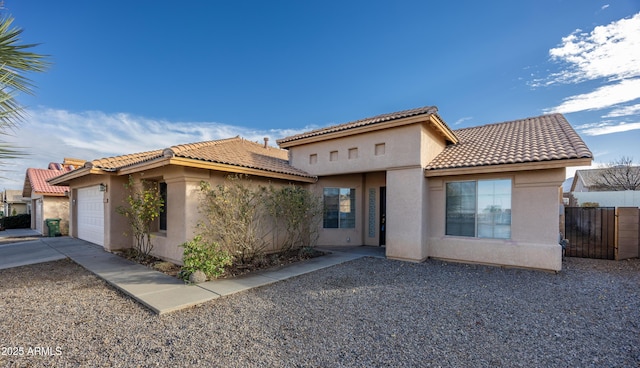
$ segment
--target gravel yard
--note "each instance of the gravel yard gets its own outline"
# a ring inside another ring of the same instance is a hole
[[[373,258],[364,258],[260,288],[222,298],[197,307],[162,316],[156,316],[72,262],[65,260],[0,271],[0,366],[177,366],[211,367],[279,366],[332,367],[337,366],[480,367],[640,367],[640,259],[619,262],[568,258],[561,274],[430,261],[418,264]]]

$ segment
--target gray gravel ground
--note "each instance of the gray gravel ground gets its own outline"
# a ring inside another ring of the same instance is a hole
[[[156,316],[72,262],[66,260],[0,271],[0,366],[80,366],[241,367],[252,366],[275,367],[405,366],[412,367],[640,367],[640,259],[619,262],[568,258],[561,274],[450,263],[432,260],[419,264],[372,258],[365,258],[260,288],[216,300],[201,306],[163,316]]]

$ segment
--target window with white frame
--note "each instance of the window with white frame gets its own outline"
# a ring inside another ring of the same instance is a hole
[[[511,195],[512,181],[508,179],[498,179],[496,180],[487,180],[450,182],[446,184],[446,235],[462,236],[484,238],[511,239]]]
[[[324,208],[323,217],[323,228],[355,228],[355,213],[356,209],[355,202],[355,188],[324,188],[323,197]]]

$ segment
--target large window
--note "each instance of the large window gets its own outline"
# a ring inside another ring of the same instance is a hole
[[[356,209],[355,202],[355,188],[325,188],[323,195],[324,202],[323,225],[324,228],[355,228],[355,213]]]
[[[511,179],[502,179],[498,180],[490,180],[455,182],[446,183],[446,235],[465,236],[471,237],[509,239],[511,235]]]

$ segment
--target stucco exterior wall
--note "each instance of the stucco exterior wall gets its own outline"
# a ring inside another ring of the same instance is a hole
[[[107,190],[104,194],[105,198],[105,213],[104,217],[105,223],[105,249],[110,250],[119,250],[129,248],[133,245],[131,232],[126,218],[118,212],[118,208],[126,205],[125,197],[129,194],[125,190],[125,186],[128,182],[128,176],[110,176],[105,177],[102,181],[107,185]]]
[[[48,219],[53,219],[60,218],[60,231],[62,235],[69,235],[69,198],[57,196],[45,196],[43,199],[43,215],[42,219],[43,223],[42,227],[43,231],[43,235],[49,236],[48,228],[44,222]]]
[[[429,241],[429,257],[477,263],[493,264],[558,271],[561,269],[561,248],[558,244],[558,224],[559,214],[558,189],[564,179],[565,169],[561,168],[523,172],[429,178],[429,222],[430,226]],[[445,183],[451,181],[474,180],[483,180],[487,179],[512,179],[512,208],[511,239],[485,239],[445,235],[446,194]]]
[[[200,187],[202,181],[207,182],[213,187],[225,183],[230,173],[177,166],[171,166],[145,171],[143,175],[137,174],[133,176],[137,181],[142,178],[159,182],[165,182],[167,186],[167,227],[166,231],[159,230],[152,233],[153,250],[151,254],[155,256],[182,265],[183,248],[179,246],[187,241],[192,240],[197,233],[197,226],[203,217],[200,211],[201,192]],[[271,185],[278,186],[288,185],[291,183],[285,181],[254,176],[250,176],[245,183],[250,186],[267,186]],[[272,251],[278,235],[273,233],[265,235],[264,239],[267,244],[266,251]],[[296,183],[296,185],[307,187],[307,184]],[[264,226],[269,227],[274,224],[269,223]]]
[[[380,246],[380,220],[381,212],[380,193],[381,187],[386,187],[386,172],[373,172],[364,174],[365,189],[363,193],[364,210],[363,217],[363,229],[364,233],[363,238],[364,240],[363,244],[370,246]]]
[[[421,164],[421,150],[423,138],[425,128],[420,124],[413,124],[392,129],[371,132],[325,141],[292,147],[289,150],[290,161],[291,165],[317,176],[326,176],[364,172],[382,171],[392,167],[400,167]],[[317,161],[313,161],[312,155],[316,155]],[[331,153],[336,152],[333,161]]]
[[[31,229],[36,230],[45,236],[48,236],[48,229],[46,225],[46,219],[51,219],[60,218],[60,230],[62,235],[69,235],[69,198],[62,196],[46,196],[33,192],[32,192],[30,197],[32,202],[31,219]],[[38,210],[43,213],[38,214]]]
[[[426,190],[426,180],[424,176],[422,167],[405,168],[387,171],[387,237],[386,254],[388,258],[416,261],[421,261],[428,257],[428,243],[426,238],[428,225],[427,216],[428,200]]]
[[[324,229],[322,222],[319,226],[319,231],[318,246],[333,246],[364,245],[363,229],[364,201],[365,175],[361,174],[352,174],[350,175],[342,175],[323,177],[319,179],[317,183],[313,184],[311,188],[322,199],[324,188],[355,188],[355,197],[356,215],[355,228],[336,228]]]

